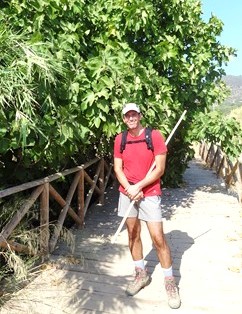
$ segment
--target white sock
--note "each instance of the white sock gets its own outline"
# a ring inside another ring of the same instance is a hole
[[[173,276],[173,271],[172,266],[169,268],[162,268],[164,275],[164,277],[169,277]]]
[[[144,260],[143,258],[142,260],[134,261],[134,263],[135,267],[136,267],[140,268],[144,270],[145,269]]]

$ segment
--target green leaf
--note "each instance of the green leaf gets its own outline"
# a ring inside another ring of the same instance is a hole
[[[83,103],[87,105],[90,105],[91,106],[95,100],[96,97],[95,96],[94,92],[90,90],[89,90],[84,98]]]
[[[95,119],[94,117],[94,124],[96,128],[99,128],[101,123],[101,121],[100,117],[96,117]]]
[[[0,153],[5,153],[11,148],[10,144],[10,140],[6,138],[1,138],[0,141]]]
[[[4,136],[7,132],[7,128],[3,127],[0,127],[0,138]]]

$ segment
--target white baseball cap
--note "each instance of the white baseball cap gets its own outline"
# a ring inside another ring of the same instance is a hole
[[[132,110],[137,112],[140,113],[140,110],[137,104],[133,103],[129,103],[125,104],[122,111],[122,112],[124,116],[127,112]]]

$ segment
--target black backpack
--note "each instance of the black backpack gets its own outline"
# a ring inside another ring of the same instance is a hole
[[[128,131],[126,130],[122,132],[122,138],[120,148],[120,153],[122,153],[124,151],[126,144],[130,144],[142,142],[146,142],[148,151],[149,150],[154,150],[152,139],[152,128],[149,127],[145,128],[145,139],[140,140],[128,141],[127,142],[127,137]]]

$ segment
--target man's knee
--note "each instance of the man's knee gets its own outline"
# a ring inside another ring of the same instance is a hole
[[[167,249],[168,247],[168,245],[164,235],[160,235],[158,236],[154,236],[153,239],[153,243],[156,249],[158,250],[162,250],[162,251]]]

